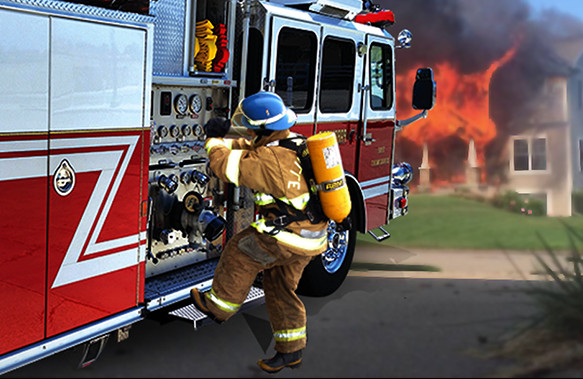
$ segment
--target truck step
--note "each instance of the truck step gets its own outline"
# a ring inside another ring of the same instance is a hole
[[[208,317],[197,309],[191,304],[186,306],[169,312],[169,315],[185,320],[193,321],[195,330],[208,322],[213,322]],[[252,286],[246,299],[241,307],[240,311],[252,307],[260,305],[264,303],[264,291],[260,288]]]

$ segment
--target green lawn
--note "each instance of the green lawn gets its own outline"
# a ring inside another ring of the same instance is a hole
[[[554,251],[563,250],[572,251],[571,239],[575,241],[579,251],[583,251],[583,216],[576,216],[565,218],[558,218],[520,215],[494,207],[488,204],[455,196],[440,196],[412,194],[409,200],[409,212],[406,216],[397,218],[384,228],[391,233],[391,237],[381,243],[397,247],[405,247],[463,249],[545,250],[545,246],[540,238]],[[369,234],[358,233],[358,244],[370,242],[377,243]],[[579,236],[567,232],[570,226]]]

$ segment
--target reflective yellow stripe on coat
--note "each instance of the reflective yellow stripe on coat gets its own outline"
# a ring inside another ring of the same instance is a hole
[[[237,186],[239,185],[239,165],[242,154],[243,154],[243,150],[232,150],[228,157],[227,165],[225,174],[228,180]]]
[[[225,141],[225,140],[217,138],[212,138],[208,139],[205,145],[205,148],[208,155],[210,151],[213,147],[219,146],[223,146],[226,147],[230,149],[230,144]]]
[[[325,229],[321,231],[317,232],[301,231],[305,235],[300,235],[284,230],[278,230],[274,227],[270,227],[266,225],[266,219],[261,219],[251,224],[257,231],[271,235],[279,241],[287,245],[295,247],[301,246],[304,249],[308,251],[316,251],[325,248],[327,241],[327,232]]]
[[[299,210],[303,210],[309,201],[310,197],[309,193],[307,193],[290,200],[286,198],[278,198],[283,202],[294,207],[294,208]],[[263,193],[259,193],[255,195],[255,204],[259,206],[263,206],[275,203],[275,198],[271,195]]]
[[[231,138],[226,140],[218,138],[210,138],[206,143],[205,147],[208,155],[211,149],[217,146],[222,146],[227,148],[232,151],[228,155],[226,170],[225,175],[229,181],[237,186],[239,185],[239,164],[244,150],[231,150],[232,144]]]

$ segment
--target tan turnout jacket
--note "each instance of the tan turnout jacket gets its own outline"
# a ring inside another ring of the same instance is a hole
[[[280,199],[297,209],[304,209],[309,198],[309,191],[296,152],[278,145],[279,140],[295,136],[289,130],[275,131],[272,135],[251,141],[245,138],[235,139],[209,138],[205,144],[209,158],[212,171],[223,181],[250,188],[255,192],[259,213],[264,217],[251,225],[260,232],[265,233],[273,230],[263,223],[276,217],[266,211],[271,207],[277,206],[273,203],[272,196]],[[326,233],[327,221],[312,225],[308,219],[303,221],[293,222],[286,227],[287,231],[281,231],[273,235],[275,239],[296,254],[312,256],[322,253],[326,248],[327,244]]]

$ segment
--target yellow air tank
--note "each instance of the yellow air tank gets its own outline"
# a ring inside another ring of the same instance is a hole
[[[307,146],[309,153],[318,190],[319,196],[323,211],[327,217],[339,223],[343,221],[349,214],[351,210],[351,201],[345,177],[336,134],[332,132],[323,132],[307,138]]]

